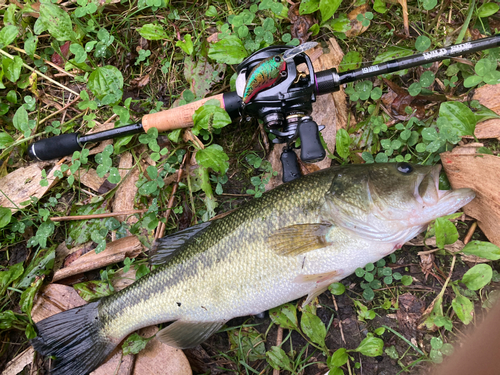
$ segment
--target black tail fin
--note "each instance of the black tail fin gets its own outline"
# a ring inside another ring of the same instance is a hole
[[[103,324],[99,318],[98,307],[99,302],[93,302],[86,305],[57,314],[45,319],[36,324],[38,336],[31,341],[34,349],[43,355],[56,356],[56,364],[51,373],[55,375],[84,375],[89,373],[100,365],[117,345],[106,338],[102,329]]]

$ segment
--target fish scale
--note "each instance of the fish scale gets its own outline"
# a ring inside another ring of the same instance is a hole
[[[429,222],[440,216],[451,214],[474,198],[474,194],[469,188],[445,192],[438,189],[439,167],[412,166],[407,163],[387,163],[342,166],[319,171],[278,187],[249,202],[227,216],[209,223],[202,223],[159,240],[150,261],[157,266],[152,272],[116,294],[45,319],[35,325],[39,336],[31,341],[38,353],[56,356],[55,375],[83,375],[95,369],[127,335],[140,328],[159,323],[173,322],[157,334],[158,340],[178,348],[194,347],[205,340],[231,318],[258,313],[306,295],[308,303],[331,283],[352,274],[355,270],[388,255],[424,229]]]
[[[272,278],[283,278],[283,273],[298,266],[302,260],[293,258],[283,260],[270,249],[265,246],[264,239],[279,227],[301,223],[317,223],[319,217],[317,211],[331,183],[327,175],[318,173],[313,180],[305,183],[301,180],[274,190],[259,200],[253,200],[246,206],[247,210],[239,210],[210,225],[204,235],[204,243],[188,243],[169,264],[160,266],[148,276],[133,284],[134,290],[123,290],[103,301],[100,311],[101,315],[115,317],[107,322],[106,331],[109,336],[119,339],[137,329],[164,321],[177,319],[179,315],[188,316],[193,320],[213,321],[223,319],[230,310],[234,310],[234,299],[227,297],[215,298],[208,288],[216,288],[220,285],[227,285],[215,295],[224,296],[229,294],[234,298],[244,295],[251,296],[244,305],[240,306],[238,314],[246,315],[263,311],[270,308],[268,304],[275,304],[276,292],[266,290],[271,299],[267,303],[261,299],[261,292],[273,285]],[[127,295],[127,308],[123,309],[122,293]],[[285,288],[277,294],[289,294],[291,288]],[[213,302],[199,302],[208,295]],[[141,311],[148,311],[148,319],[143,318]],[[195,303],[187,302],[193,300],[193,295],[199,295]],[[247,276],[252,276],[254,283],[249,283]],[[164,290],[158,291],[158,285],[162,285]],[[275,263],[280,265],[281,270],[277,270]],[[255,305],[263,307],[255,311]],[[296,275],[287,277],[293,280]],[[317,209],[308,209],[311,205]]]

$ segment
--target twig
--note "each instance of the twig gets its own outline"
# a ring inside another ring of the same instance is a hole
[[[22,65],[26,68],[34,72],[38,75],[46,79],[56,85],[72,93],[77,96],[79,96],[80,95],[76,92],[49,77],[37,70],[31,67],[23,62]],[[9,58],[13,60],[14,60],[14,56],[11,55],[4,51],[4,50],[0,49],[0,53]]]
[[[164,216],[165,216],[165,223],[161,222],[158,227],[155,234],[155,240],[163,237],[165,230],[165,224],[168,220],[173,206],[176,192],[183,173],[185,163],[187,160],[188,152],[185,153],[183,160],[178,171],[177,180],[173,186],[171,195],[169,199],[168,206]]]
[[[283,338],[283,328],[280,326],[278,326],[277,336],[276,341],[276,346],[279,347],[281,346]],[[278,369],[273,369],[273,375],[278,375],[280,374],[280,370]]]
[[[42,59],[44,62],[46,64],[51,66],[65,75],[73,78],[76,76],[66,71],[57,65],[48,60],[44,59],[38,55],[37,54],[33,54],[34,57],[38,59]],[[14,46],[9,45],[8,47],[17,51],[25,54],[28,55],[25,50],[22,49]]]
[[[441,249],[437,248],[435,249],[434,249],[426,251],[418,252],[417,254],[418,256],[431,254],[440,250]]]
[[[346,342],[343,331],[342,323],[338,307],[336,300],[335,295],[332,294],[332,298],[334,305],[336,311],[338,316],[339,322],[339,327],[341,335],[342,340],[346,345]]]
[[[113,217],[123,215],[131,215],[137,213],[143,213],[148,211],[147,209],[143,209],[141,210],[135,210],[121,211],[109,213],[96,214],[90,215],[80,215],[70,216],[54,217],[49,219],[52,221],[57,221],[55,222],[62,221],[78,220],[95,219]]]
[[[477,221],[474,221],[465,237],[463,242],[465,246],[469,241],[470,241],[474,232],[477,227]]]
[[[39,122],[39,125],[42,124],[51,118],[64,111],[81,99],[80,98],[78,95],[78,97],[69,103],[59,110],[49,115],[43,119]]]

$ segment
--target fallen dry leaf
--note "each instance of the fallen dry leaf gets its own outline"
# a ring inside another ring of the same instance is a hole
[[[62,268],[55,272],[53,278],[53,282],[75,275],[92,270],[101,268],[111,264],[117,263],[123,261],[126,257],[133,258],[137,257],[142,252],[142,246],[139,240],[134,236],[128,236],[108,243],[105,250],[97,254],[93,250],[83,255],[71,263],[68,267]]]
[[[30,347],[25,350],[10,361],[7,364],[5,368],[2,373],[2,375],[16,375],[22,372],[25,367],[32,362],[34,355],[34,348]]]
[[[500,92],[500,85],[485,85],[475,90],[472,100],[478,100],[481,104],[500,115],[500,103],[498,99]],[[491,138],[495,138],[500,139],[500,119],[491,119],[477,124],[474,133],[476,137],[480,139]]]
[[[0,179],[0,207],[10,208],[13,214],[21,208],[26,207],[31,204],[30,198],[35,197],[39,199],[52,187],[59,181],[53,174],[60,169],[62,163],[57,163],[47,174],[48,186],[41,186],[40,183],[42,179],[42,171],[48,163],[34,163],[26,167],[19,168]],[[29,202],[23,206],[21,202]]]
[[[410,339],[416,337],[417,325],[422,316],[422,314],[425,308],[424,302],[410,293],[405,293],[399,297],[399,308],[396,314],[399,325],[400,331],[405,338]]]
[[[49,284],[38,292],[35,298],[31,315],[34,322],[36,323],[53,315],[72,308],[84,305],[87,302],[81,298],[73,287],[59,284]]]
[[[292,5],[288,12],[288,17],[292,25],[291,24],[290,32],[293,38],[299,39],[300,43],[303,44],[308,40],[312,33],[309,31],[310,27],[317,23],[317,21],[312,14],[300,15],[299,8],[300,2],[297,3]]]
[[[427,110],[427,104],[436,102],[437,103],[446,101],[446,97],[443,95],[423,95],[411,96],[406,89],[402,88],[395,83],[387,79],[383,79],[384,83],[388,86],[389,90],[382,97],[382,102],[390,111],[390,115],[399,120],[407,120],[408,116],[405,111],[406,106],[410,106],[415,112],[415,116],[420,119],[423,119],[432,115],[432,112]]]
[[[345,35],[349,38],[359,35],[363,33],[367,30],[369,26],[363,26],[361,22],[356,18],[360,14],[365,14],[369,9],[368,4],[364,4],[358,7],[357,7],[350,12],[347,16],[350,21],[351,29],[345,32]]]
[[[140,170],[137,166],[132,169],[132,156],[130,152],[127,152],[121,155],[119,166],[119,172],[123,180],[121,182],[117,190],[112,204],[113,212],[117,212],[126,211],[134,209],[135,197],[139,188],[135,185],[139,179]],[[127,219],[127,223],[131,225],[135,224],[138,220],[133,214]],[[126,216],[120,216],[116,218],[121,222],[125,220]]]
[[[491,242],[500,247],[500,158],[496,156],[484,154],[480,154],[460,153],[460,148],[454,152],[446,152],[441,154],[441,160],[451,185],[455,189],[466,187],[473,188],[476,192],[476,198],[470,203],[466,205],[463,209],[466,214],[477,219],[480,227]]]

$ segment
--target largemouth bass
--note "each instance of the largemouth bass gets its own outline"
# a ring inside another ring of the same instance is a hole
[[[339,281],[370,262],[375,262],[399,248],[406,242],[425,229],[428,223],[440,216],[451,214],[474,198],[472,189],[441,191],[438,187],[440,167],[423,166],[404,163],[345,165],[319,171],[278,187],[253,200],[227,216],[217,220],[200,224],[158,241],[150,263],[160,265],[152,272],[116,294],[45,319],[36,325],[38,335],[31,343],[40,354],[55,356],[57,362],[52,374],[85,374],[96,368],[127,335],[140,328],[164,322],[174,322],[157,334],[158,340],[178,348],[193,347],[205,340],[231,318],[259,313],[308,294],[307,302],[322,292],[333,282]]]

